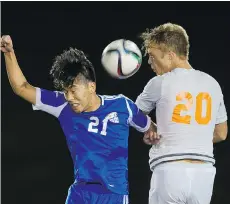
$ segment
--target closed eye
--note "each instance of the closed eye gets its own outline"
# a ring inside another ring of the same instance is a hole
[[[78,91],[75,89],[70,91],[73,93],[76,93]]]

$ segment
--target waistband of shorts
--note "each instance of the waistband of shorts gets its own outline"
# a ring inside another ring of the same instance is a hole
[[[90,182],[81,181],[77,182],[77,184],[82,185],[102,185],[102,183],[98,182]]]
[[[215,169],[215,165],[214,167],[213,164],[209,162],[200,163],[196,163],[184,162],[182,159],[181,161],[177,161],[173,162],[175,161],[165,162],[160,164],[156,166],[155,167],[155,168],[151,170],[154,171],[159,170],[163,170],[168,169],[166,170],[172,169],[170,170],[177,169],[197,169],[195,170],[200,169],[208,169],[212,170]]]
[[[153,158],[155,159],[150,159],[149,163],[150,167],[151,170],[155,168],[157,166],[163,163],[169,162],[180,161],[200,161],[204,163],[211,163],[213,166],[215,163],[215,159],[212,157],[207,155],[192,153],[177,153],[179,154],[174,154],[164,155],[159,157]],[[192,162],[190,163],[194,163],[196,162]]]

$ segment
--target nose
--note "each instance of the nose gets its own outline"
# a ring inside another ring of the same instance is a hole
[[[151,58],[149,56],[148,60],[148,64],[151,65]]]

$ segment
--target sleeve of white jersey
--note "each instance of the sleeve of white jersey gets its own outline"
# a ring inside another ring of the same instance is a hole
[[[136,102],[135,102],[139,109],[146,113],[148,113],[152,111],[156,106],[156,102],[161,98],[162,80],[163,78],[160,76],[156,76],[150,80],[144,88],[143,92],[137,97]]]
[[[217,115],[216,124],[219,124],[224,122],[227,121],[227,114],[224,102],[223,95],[221,92],[221,102],[220,102]]]

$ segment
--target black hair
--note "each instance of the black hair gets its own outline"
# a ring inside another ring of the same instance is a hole
[[[54,87],[58,90],[62,91],[66,88],[68,88],[72,86],[75,79],[78,76],[88,81],[96,82],[96,77],[94,68],[92,64],[86,57],[83,51],[76,49],[72,48],[68,48],[70,49],[63,52],[63,53],[57,56],[56,57],[50,71],[50,74],[53,81]]]

